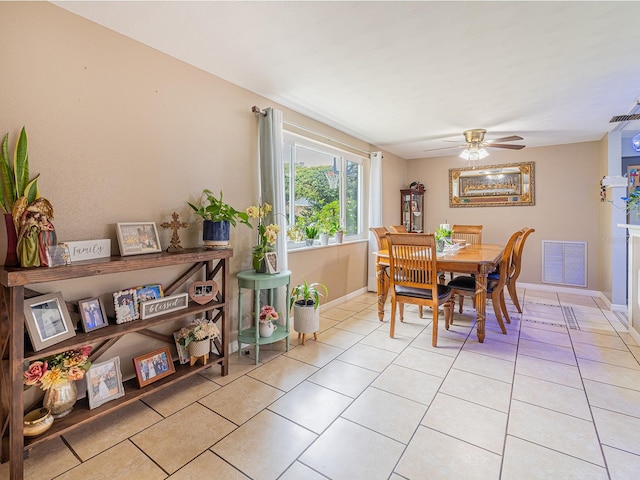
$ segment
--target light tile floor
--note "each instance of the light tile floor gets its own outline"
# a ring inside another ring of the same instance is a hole
[[[430,310],[420,320],[415,307],[407,306],[403,325],[398,322],[395,339],[389,339],[388,304],[384,324],[377,319],[375,294],[365,294],[340,306],[322,310],[321,334],[301,346],[293,333],[291,350],[285,353],[283,342],[262,349],[258,367],[251,356],[232,355],[229,376],[221,377],[218,366],[33,450],[25,463],[27,480],[71,479],[251,479],[256,480],[339,479],[447,479],[516,480],[551,479],[637,479],[640,465],[640,351],[614,313],[606,310],[601,300],[587,296],[550,293],[529,289],[519,292],[524,311],[519,315],[510,303],[511,321],[507,335],[501,335],[492,314],[488,314],[486,341],[482,344],[477,342],[473,309],[456,315],[451,330],[439,329],[439,347],[431,347]],[[8,464],[0,465],[0,478],[8,478]]]

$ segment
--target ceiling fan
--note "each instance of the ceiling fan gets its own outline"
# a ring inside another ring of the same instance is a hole
[[[485,135],[487,131],[484,129],[471,129],[463,132],[465,143],[453,146],[441,147],[424,150],[431,151],[455,148],[464,148],[463,152],[459,155],[463,158],[472,161],[487,157],[489,154],[485,148],[499,148],[517,150],[525,148],[525,145],[502,143],[523,140],[521,136],[513,135],[498,138],[491,140],[485,140]]]

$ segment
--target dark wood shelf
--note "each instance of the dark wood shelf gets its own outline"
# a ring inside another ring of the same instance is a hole
[[[83,425],[143,398],[176,383],[205,369],[222,362],[223,357],[211,353],[208,361],[204,366],[199,362],[191,367],[187,364],[181,364],[174,362],[176,372],[153,383],[144,387],[140,388],[135,378],[123,382],[125,392],[124,396],[108,402],[94,409],[89,410],[88,399],[84,398],[75,403],[73,410],[67,416],[54,420],[52,427],[46,432],[40,436],[25,438],[24,450],[28,450],[34,446],[55,437],[62,435]]]
[[[227,375],[229,366],[229,302],[229,262],[234,250],[196,248],[177,253],[160,253],[121,257],[112,257],[75,263],[71,265],[49,268],[0,268],[0,282],[2,289],[0,300],[0,424],[2,461],[10,460],[10,480],[22,480],[24,467],[23,463],[24,451],[83,425],[215,365],[220,365],[222,375]],[[25,361],[30,361],[90,344],[97,344],[106,350],[114,340],[126,335],[138,332],[173,343],[172,337],[154,332],[152,328],[166,323],[201,314],[216,320],[221,333],[221,355],[211,353],[207,363],[191,366],[177,363],[175,373],[141,388],[135,378],[124,382],[125,395],[91,410],[86,398],[78,401],[69,415],[55,420],[51,428],[41,436],[25,438],[23,434],[24,401],[23,392],[23,370]],[[178,275],[169,288],[172,292],[185,287],[192,277],[203,272],[206,280],[218,279],[219,293],[213,301],[203,306],[191,301],[186,308],[147,319],[115,324],[86,333],[80,331],[73,337],[36,352],[30,346],[30,341],[25,344],[24,309],[25,296],[33,295],[32,286],[47,282],[52,282],[181,265],[189,267]]]

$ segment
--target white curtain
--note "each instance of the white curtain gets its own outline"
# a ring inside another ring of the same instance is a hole
[[[375,227],[382,226],[382,152],[370,152],[370,173],[369,196],[369,227]],[[368,268],[368,291],[376,291],[376,280],[375,259],[373,253],[377,251],[377,242],[372,232],[369,232],[369,247]]]
[[[287,239],[286,235],[287,229],[284,190],[284,175],[282,157],[283,144],[282,125],[282,111],[268,107],[263,114],[258,115],[259,121],[259,146],[258,185],[258,199],[260,203],[266,202],[273,206],[273,211],[265,220],[267,224],[274,223],[280,225],[280,233],[275,247],[278,258],[278,267],[280,271],[287,269],[288,265],[287,250]],[[287,307],[287,300],[283,289],[278,289],[283,291],[276,294],[276,303],[275,307],[278,312],[283,313]]]

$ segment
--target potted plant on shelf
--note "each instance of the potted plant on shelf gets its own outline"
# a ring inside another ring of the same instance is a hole
[[[37,183],[39,174],[29,181],[28,139],[24,126],[20,133],[15,149],[13,159],[9,156],[8,142],[9,134],[5,134],[0,151],[0,207],[4,215],[7,235],[7,250],[4,266],[19,266],[17,251],[18,234],[21,228],[21,216],[29,205],[40,197]],[[37,265],[24,265],[28,267]]]
[[[316,334],[319,329],[319,300],[321,296],[328,295],[328,290],[326,286],[320,283],[314,283],[310,284],[303,278],[303,283],[292,287],[290,295],[290,308],[293,308],[294,324],[294,328],[299,337],[302,335],[302,344],[304,345],[305,338],[307,333],[313,333],[316,339]],[[323,295],[321,290],[325,291]]]
[[[272,306],[268,305],[264,305],[261,309],[259,313],[259,333],[261,337],[270,337],[277,328],[273,321],[279,318],[278,314]]]
[[[195,214],[203,218],[203,245],[206,247],[227,247],[229,244],[231,226],[236,227],[238,223],[245,224],[251,228],[247,213],[239,211],[223,201],[223,194],[221,190],[218,198],[214,195],[212,191],[208,189],[204,189],[198,204],[186,203],[193,209]]]
[[[280,227],[274,223],[267,225],[265,220],[267,216],[272,210],[272,206],[266,202],[257,206],[251,206],[246,209],[246,213],[250,219],[258,219],[257,236],[257,244],[253,247],[252,267],[259,273],[264,273],[267,271],[265,259],[265,254],[272,251],[280,232]]]
[[[214,321],[204,318],[196,319],[189,325],[180,329],[177,335],[177,339],[178,343],[186,348],[191,358],[190,364],[192,367],[199,358],[203,359],[203,365],[208,359],[211,346],[211,339],[216,338],[220,339],[220,332]]]

